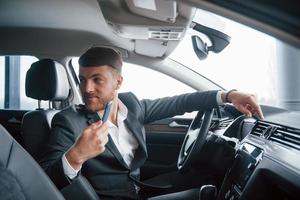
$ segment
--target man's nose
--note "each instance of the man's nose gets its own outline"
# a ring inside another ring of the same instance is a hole
[[[86,80],[85,86],[84,90],[85,88],[85,92],[89,92],[87,93],[92,92],[93,92],[95,88],[94,89],[94,85],[93,82],[88,80],[87,82]]]

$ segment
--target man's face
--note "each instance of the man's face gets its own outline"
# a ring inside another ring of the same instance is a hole
[[[113,99],[117,95],[117,91],[122,83],[122,76],[117,73],[112,67],[105,65],[104,66],[86,67],[80,67],[79,72],[80,85],[80,89],[82,96],[84,102],[88,110],[92,112],[96,112],[104,109],[105,104],[109,101]]]

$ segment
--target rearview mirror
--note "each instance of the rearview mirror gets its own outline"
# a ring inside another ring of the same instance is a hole
[[[208,49],[207,44],[203,42],[199,36],[193,35],[192,38],[192,42],[194,51],[199,59],[202,60],[203,60],[207,57],[208,53]]]
[[[207,46],[207,44],[203,42],[201,38],[198,36],[192,36],[192,41],[194,50],[199,59],[202,60],[206,58],[208,54],[209,51],[214,51],[212,52],[218,53],[220,52],[230,43],[231,37],[222,32],[202,25],[195,22],[192,22],[191,27],[195,30],[207,36],[211,42],[211,46]]]

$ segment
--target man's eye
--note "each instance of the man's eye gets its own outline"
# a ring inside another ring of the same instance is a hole
[[[85,80],[83,79],[79,79],[80,84],[84,83]]]
[[[98,83],[102,83],[104,81],[100,78],[94,78],[94,82]]]

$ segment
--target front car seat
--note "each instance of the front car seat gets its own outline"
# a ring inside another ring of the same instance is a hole
[[[24,143],[24,147],[36,161],[43,157],[43,149],[47,144],[49,136],[51,133],[51,122],[54,115],[61,110],[51,109],[51,102],[56,101],[63,101],[67,99],[69,92],[69,85],[66,70],[61,64],[51,59],[42,59],[32,64],[26,75],[26,94],[27,96],[38,100],[38,107],[36,110],[27,112],[24,116],[22,122],[22,128]],[[88,199],[95,200],[99,200],[98,196],[90,184],[85,177],[80,175],[67,186],[61,190],[62,193],[66,199],[79,200]],[[45,109],[41,108],[40,105],[41,100],[45,100],[49,101],[49,108]]]
[[[67,99],[69,92],[69,85],[67,75],[65,70],[63,66],[59,63],[51,59],[42,59],[32,64],[29,70],[27,71],[25,85],[26,96],[30,97],[34,99],[38,100],[38,107],[36,110],[27,112],[24,116],[22,122],[22,130],[24,142],[24,148],[38,161],[42,156],[42,148],[46,145],[50,132],[51,125],[51,121],[53,117],[59,110],[52,109],[50,104],[54,101],[63,101]],[[41,100],[49,101],[49,109],[44,109],[40,107]]]
[[[64,198],[41,168],[27,152],[18,144],[6,130],[1,124],[0,126],[0,198],[4,200],[12,199],[17,200],[25,199],[34,200],[63,200]]]

